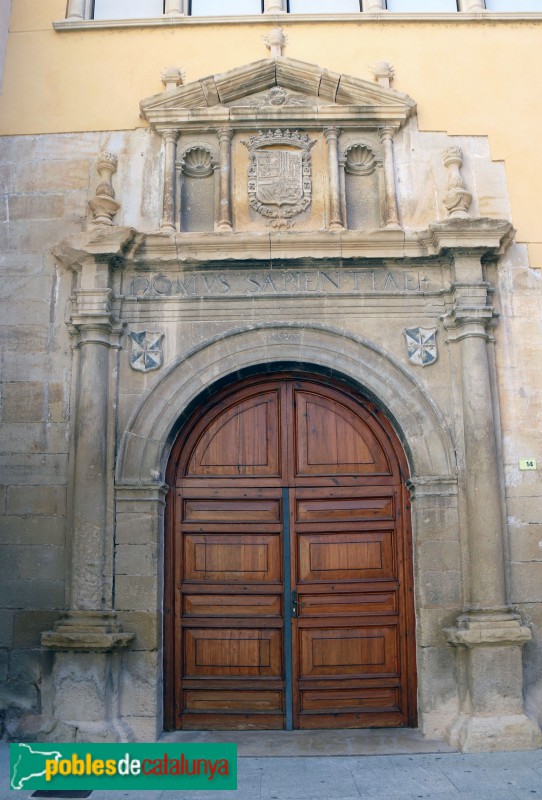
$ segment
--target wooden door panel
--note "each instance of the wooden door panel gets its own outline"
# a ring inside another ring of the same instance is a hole
[[[361,615],[384,615],[397,614],[397,591],[379,592],[353,594],[311,594],[303,592],[299,614],[299,618],[304,620],[307,618],[324,616],[347,617]]]
[[[184,575],[185,581],[199,581],[223,583],[279,582],[281,575],[280,535],[276,534],[245,534],[241,535],[213,533],[185,534],[185,546]]]
[[[339,499],[314,496],[312,498],[306,497],[296,499],[296,519],[297,523],[334,522],[357,522],[379,520],[387,521],[393,520],[395,516],[393,496],[376,497],[356,496],[350,497],[346,496]]]
[[[297,475],[348,474],[390,474],[391,470],[384,450],[371,430],[352,409],[335,398],[301,390],[295,391],[297,440],[296,469]]]
[[[241,595],[224,594],[216,595],[185,594],[183,600],[183,613],[186,618],[203,617],[240,618],[281,617],[282,613],[282,598],[278,595],[263,595],[259,594]]]
[[[281,632],[276,630],[232,629],[205,629],[185,629],[185,673],[187,677],[243,677],[256,676],[281,677],[282,655]]]
[[[300,678],[314,678],[348,676],[385,675],[394,675],[398,673],[398,656],[396,626],[380,627],[325,628],[319,629],[312,628],[299,630],[300,670]]]
[[[195,712],[216,712],[218,708],[222,712],[243,712],[247,713],[256,712],[283,712],[283,696],[281,691],[246,691],[217,689],[217,690],[194,691],[188,690],[184,693],[185,705],[185,710]]]
[[[234,498],[230,499],[200,498],[190,498],[184,500],[183,516],[185,523],[231,523],[234,519],[236,524],[262,522],[281,522],[280,499],[252,499]]]
[[[394,544],[393,531],[373,532],[347,532],[318,534],[304,533],[298,535],[298,582],[301,584],[312,581],[328,581],[393,580],[396,576],[394,553]]]
[[[396,688],[379,688],[350,689],[346,691],[342,690],[301,690],[300,712],[324,712],[343,711],[353,712],[366,711],[379,712],[383,710],[394,711],[399,710],[400,690]]]
[[[232,405],[218,415],[204,431],[197,443],[190,458],[186,474],[190,476],[206,475],[211,476],[265,476],[278,475],[280,462],[279,419],[279,394],[276,390],[250,397]]]

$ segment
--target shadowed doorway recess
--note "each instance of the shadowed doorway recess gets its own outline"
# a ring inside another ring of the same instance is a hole
[[[169,463],[166,541],[165,649],[165,716],[167,729],[303,729],[414,726],[417,722],[411,541],[405,455],[389,422],[376,406],[345,387],[316,377],[281,374],[249,378],[216,394],[197,409],[176,440]]]

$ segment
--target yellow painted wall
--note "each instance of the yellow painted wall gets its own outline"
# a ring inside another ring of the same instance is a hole
[[[518,242],[530,242],[533,267],[542,267],[542,229],[538,199],[542,162],[539,133],[542,128],[542,74],[539,63],[542,46],[542,21],[460,20],[456,22],[420,21],[294,22],[282,17],[281,24],[288,36],[286,55],[371,80],[370,67],[380,60],[390,60],[397,73],[392,87],[410,94],[417,102],[420,129],[430,131],[444,131],[452,135],[488,135],[493,159],[505,161]],[[0,107],[0,135],[128,129],[146,125],[139,117],[139,100],[163,89],[159,76],[164,66],[183,66],[188,81],[267,57],[268,53],[262,39],[274,23],[205,24],[55,32],[51,22],[65,17],[66,0],[14,0]]]

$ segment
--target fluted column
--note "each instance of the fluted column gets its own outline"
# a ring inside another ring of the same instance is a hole
[[[386,227],[391,228],[400,228],[395,180],[395,168],[393,148],[393,141],[394,129],[390,126],[385,126],[380,129],[380,135],[383,148],[383,153],[385,184],[386,208]]]
[[[338,150],[338,138],[341,131],[335,127],[324,128],[324,135],[326,139],[328,152],[329,208],[329,221],[328,228],[331,230],[340,230],[344,229],[342,214],[340,191],[339,163]]]
[[[175,212],[175,177],[176,147],[179,134],[178,130],[170,129],[161,132],[165,143],[163,198],[163,211],[161,225],[161,232],[173,234],[177,231]]]
[[[227,232],[232,230],[231,199],[231,143],[233,136],[233,131],[229,128],[222,128],[217,131],[219,143],[220,174],[219,189],[219,215],[218,230]]]

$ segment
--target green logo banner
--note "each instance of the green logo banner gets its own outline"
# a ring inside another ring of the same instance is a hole
[[[237,786],[237,744],[173,744],[51,744],[10,744],[10,786],[12,790],[146,790],[235,790]]]

